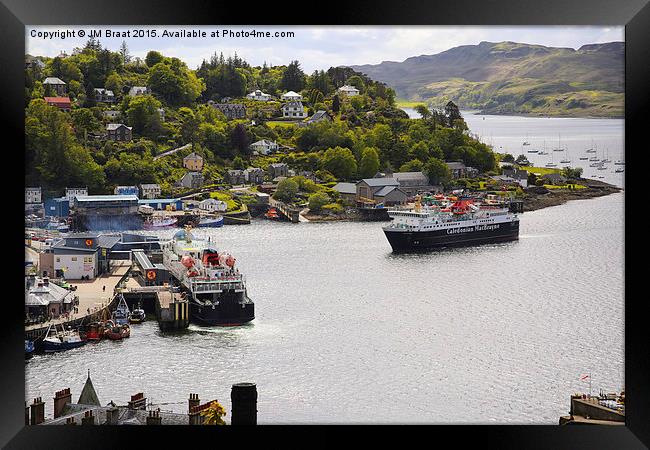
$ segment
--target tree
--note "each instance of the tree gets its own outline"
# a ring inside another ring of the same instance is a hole
[[[445,162],[439,159],[435,158],[430,158],[424,167],[424,171],[429,178],[430,182],[434,185],[443,184],[447,182],[451,179],[451,173],[448,167]]]
[[[145,58],[145,62],[147,66],[151,68],[157,64],[163,61],[164,59],[163,55],[161,53],[152,50],[148,52]]]
[[[583,169],[579,167],[573,168],[569,167],[565,167],[562,171],[562,175],[569,179],[579,179],[583,173]]]
[[[459,109],[455,103],[450,100],[445,106],[445,114],[447,119],[447,123],[449,127],[454,127],[458,119],[462,119]]]
[[[334,95],[332,102],[332,110],[334,113],[338,113],[340,110],[341,103],[338,95]]]
[[[514,163],[515,161],[515,159],[513,155],[506,153],[501,157],[501,161],[503,162]]]
[[[243,170],[246,168],[246,165],[244,161],[241,157],[237,156],[233,159],[233,167],[234,169]]]
[[[275,192],[273,195],[273,198],[281,201],[289,203],[293,201],[295,197],[298,192],[299,187],[297,182],[290,178],[287,178],[279,182]]]
[[[330,203],[330,198],[326,193],[322,192],[317,192],[309,196],[309,201],[308,205],[310,210],[316,212],[320,211],[326,204]]]
[[[125,65],[131,61],[131,57],[129,53],[126,41],[123,40],[119,52],[122,58],[123,65]]]
[[[221,418],[226,415],[226,412],[222,405],[216,400],[211,402],[209,406],[201,411],[200,414],[203,418],[203,425],[226,425],[226,422]]]
[[[168,103],[171,105],[177,105],[191,103],[202,93],[205,88],[204,82],[196,76],[194,72],[188,70],[185,64],[176,58],[172,58],[169,64],[165,61],[156,64],[149,70],[148,86]]]
[[[338,147],[327,149],[322,159],[322,164],[323,168],[333,174],[338,179],[349,179],[357,172],[357,165],[356,160],[350,149],[336,146]]]
[[[359,175],[363,178],[369,178],[374,176],[379,169],[380,165],[379,153],[377,149],[373,147],[367,147],[362,150],[362,155],[359,164]]]
[[[138,134],[152,138],[157,138],[162,130],[158,109],[161,107],[161,103],[151,95],[141,95],[129,99],[128,105],[126,109],[126,113],[129,120],[129,124],[133,127],[134,131]]]
[[[515,163],[519,165],[528,165],[528,161],[525,155],[521,154],[516,158]]]
[[[243,124],[239,123],[232,129],[231,135],[231,140],[233,145],[240,153],[244,154],[248,154],[250,150],[249,148],[250,140]]]
[[[284,89],[288,91],[290,90],[298,92],[304,89],[305,85],[305,73],[301,70],[299,62],[296,60],[290,63],[285,70],[283,74],[281,79],[280,86]]]
[[[425,121],[429,120],[432,116],[431,112],[427,107],[427,106],[423,104],[419,104],[415,106],[416,113],[417,112],[418,112],[423,120]]]
[[[420,160],[418,159],[414,159],[404,164],[400,167],[400,172],[416,172],[423,171],[424,167],[424,163]]]

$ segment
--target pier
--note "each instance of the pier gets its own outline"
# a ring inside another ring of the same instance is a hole
[[[91,280],[76,280],[72,283],[76,288],[78,313],[71,313],[43,323],[25,326],[25,339],[39,340],[44,337],[50,325],[75,327],[98,320],[110,317],[111,310],[117,305],[116,288],[127,276],[130,268],[130,261],[116,261],[109,272]]]
[[[162,331],[183,329],[189,327],[189,304],[187,299],[173,287],[167,284],[146,286],[137,278],[130,277],[122,286],[117,289],[117,292],[123,295],[130,309],[139,304],[147,314],[154,314]]]

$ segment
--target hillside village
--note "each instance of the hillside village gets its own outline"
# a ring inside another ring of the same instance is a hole
[[[76,188],[85,195],[137,195],[142,202],[165,198],[158,205],[174,204],[178,198],[213,199],[210,207],[233,212],[259,200],[255,193],[266,193],[283,202],[309,208],[312,212],[332,215],[343,214],[347,207],[404,204],[420,192],[432,192],[455,188],[504,189],[521,194],[529,183],[545,184],[513,163],[503,171],[498,162],[503,156],[471,136],[456,106],[450,101],[443,110],[420,108],[422,119],[409,119],[407,114],[395,106],[395,93],[387,86],[349,68],[337,67],[305,74],[296,60],[285,66],[253,67],[236,55],[226,58],[215,54],[194,71],[181,61],[150,50],[145,59],[131,57],[124,43],[120,52],[111,52],[92,39],[84,47],[53,58],[26,56],[25,70],[27,197],[38,190],[39,202],[55,202],[58,211],[61,203],[73,201]]]

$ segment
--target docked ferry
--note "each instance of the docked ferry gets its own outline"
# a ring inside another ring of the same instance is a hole
[[[508,208],[500,205],[477,204],[472,200],[457,200],[452,203],[437,205],[421,205],[418,199],[413,210],[389,210],[388,214],[392,220],[391,224],[382,228],[394,252],[405,252],[453,246],[470,245],[517,240],[519,233],[519,217]]]
[[[194,239],[189,225],[175,234],[172,240],[162,244],[163,263],[181,284],[181,288],[189,299],[190,320],[195,323],[206,326],[223,325],[240,325],[254,320],[254,304],[247,294],[245,278],[235,266],[236,260],[232,255],[217,250],[215,245],[208,240]]]

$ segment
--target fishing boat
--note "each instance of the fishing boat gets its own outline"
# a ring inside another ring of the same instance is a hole
[[[131,324],[144,322],[146,315],[144,310],[139,306],[136,308],[130,313],[129,318],[129,323]]]
[[[130,312],[124,296],[120,293],[120,299],[117,306],[115,310],[112,314],[112,319],[116,325],[121,325],[128,324],[129,312]]]
[[[78,331],[70,328],[66,329],[57,330],[55,325],[50,325],[46,333],[46,336],[43,340],[43,350],[48,353],[67,350],[85,345],[87,341],[83,339]],[[54,333],[50,335],[52,328],[54,328]]]
[[[120,325],[116,325],[108,331],[106,333],[106,337],[111,340],[119,340],[130,337],[130,328],[128,324],[124,324]]]
[[[200,218],[199,223],[198,221],[197,227],[222,227],[224,223],[224,219],[222,215],[217,217],[204,217]]]
[[[144,229],[161,229],[174,227],[177,223],[179,219],[171,217],[170,218],[160,217],[155,217],[150,221],[146,221],[142,224]]]
[[[30,340],[25,339],[25,359],[29,359],[33,356],[35,348],[34,346],[34,342]]]
[[[104,325],[100,322],[96,321],[88,324],[86,331],[86,339],[90,341],[98,341],[102,339],[104,334]]]

